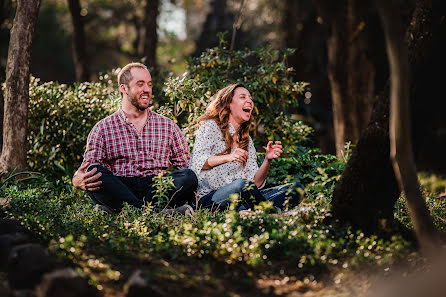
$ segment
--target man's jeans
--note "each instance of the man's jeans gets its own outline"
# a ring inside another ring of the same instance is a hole
[[[95,204],[105,205],[117,211],[121,209],[124,202],[139,208],[149,202],[155,203],[152,198],[153,185],[152,176],[148,177],[125,177],[115,176],[107,169],[103,166],[98,164],[89,165],[87,172],[97,167],[97,172],[101,172],[102,176],[99,179],[102,183],[99,190],[93,191],[87,191],[90,197]],[[177,207],[191,202],[195,200],[195,193],[198,182],[196,175],[191,169],[181,169],[166,175],[172,177],[175,187],[167,192],[170,199],[169,207]]]
[[[260,190],[257,187],[253,182],[245,179],[238,179],[224,186],[217,190],[211,192],[202,197],[197,204],[197,209],[204,208],[216,209],[220,210],[225,209],[230,205],[230,194],[239,194],[241,201],[238,210],[254,208],[254,205],[264,201],[272,201],[275,208],[281,210],[287,207],[292,208],[299,204],[301,197],[300,191],[303,191],[303,186],[299,183],[293,183]]]

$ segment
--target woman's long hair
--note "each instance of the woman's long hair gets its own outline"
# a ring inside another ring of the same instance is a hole
[[[220,153],[217,155],[222,155],[231,153],[231,149],[234,142],[229,130],[229,124],[230,104],[233,98],[235,90],[240,87],[244,87],[244,85],[239,83],[230,85],[218,91],[213,100],[209,104],[204,113],[197,121],[199,126],[200,124],[207,120],[214,120],[217,124],[221,131],[225,140],[226,148]],[[254,119],[252,115],[251,115],[249,120],[241,124],[241,125],[236,133],[238,134],[238,147],[248,152],[249,140],[249,129]]]

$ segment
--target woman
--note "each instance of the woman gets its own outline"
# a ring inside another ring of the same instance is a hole
[[[241,84],[233,84],[220,90],[207,108],[204,114],[198,120],[199,128],[196,133],[195,143],[189,168],[195,172],[198,178],[198,184],[197,195],[199,199],[197,203],[197,208],[213,208],[224,209],[230,204],[230,194],[237,193],[241,196],[240,210],[252,208],[254,204],[263,201],[272,201],[275,208],[280,209],[284,208],[285,201],[289,201],[289,206],[293,207],[299,203],[300,197],[296,187],[302,187],[299,183],[286,185],[259,191],[264,185],[268,170],[272,160],[279,157],[282,152],[282,146],[280,141],[268,142],[264,161],[259,169],[256,160],[256,150],[249,134],[249,129],[253,119],[251,115],[254,105],[249,91]]]

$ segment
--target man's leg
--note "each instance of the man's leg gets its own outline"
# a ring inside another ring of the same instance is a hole
[[[273,206],[280,209],[284,209],[286,207],[292,208],[296,206],[300,203],[301,197],[300,191],[303,191],[303,186],[299,183],[292,183],[283,185],[261,190],[262,195],[269,201],[273,201]]]
[[[107,169],[101,165],[97,164],[94,164],[88,167],[87,172],[97,167],[97,172],[101,172],[102,176],[98,179],[103,182],[102,183],[99,190],[93,191],[86,191],[95,204],[105,205],[111,208],[116,211],[119,211],[122,207],[122,203],[126,202],[136,207],[141,207],[143,204],[143,200],[136,197],[128,187],[128,186],[123,183],[120,178],[115,176]]]
[[[195,194],[198,184],[198,180],[194,172],[190,169],[181,169],[168,174],[167,176],[171,176],[173,178],[174,188],[168,191],[169,203],[168,207],[178,207],[183,205],[187,203],[190,204],[195,200]],[[145,197],[148,201],[157,202],[152,200],[153,190],[154,185],[152,183],[148,192]]]

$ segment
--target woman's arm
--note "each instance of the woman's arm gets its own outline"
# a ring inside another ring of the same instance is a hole
[[[255,183],[257,187],[261,187],[265,180],[271,163],[273,159],[277,158],[281,155],[282,151],[282,146],[280,141],[276,141],[274,145],[272,141],[271,141],[269,142],[268,142],[264,161],[261,166],[257,171],[254,177],[254,183]]]
[[[207,159],[202,168],[202,170],[207,170],[211,169],[216,166],[229,162],[235,161],[240,162],[246,162],[248,158],[248,152],[242,149],[238,148],[236,148],[231,154],[221,155],[212,156]]]

